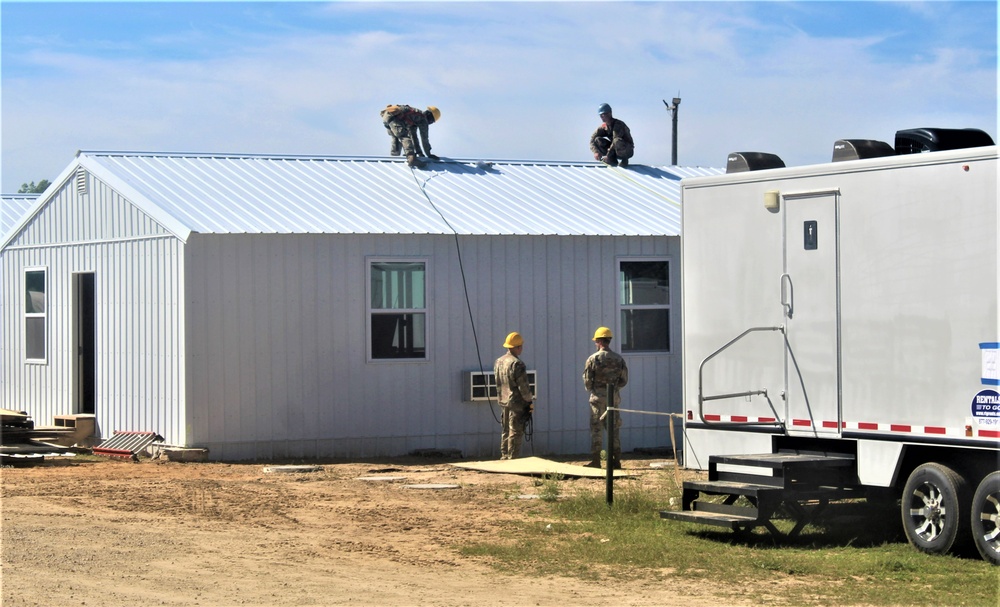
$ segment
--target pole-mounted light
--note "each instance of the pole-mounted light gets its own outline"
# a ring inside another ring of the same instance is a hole
[[[675,97],[671,99],[673,104],[669,104],[665,99],[663,102],[669,112],[671,112],[672,118],[672,166],[677,166],[677,157],[678,125],[678,107],[681,101],[681,97]]]

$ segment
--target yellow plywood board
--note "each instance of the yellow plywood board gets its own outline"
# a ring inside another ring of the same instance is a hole
[[[607,470],[557,462],[537,457],[526,457],[508,460],[496,460],[461,463],[453,463],[452,465],[458,467],[486,472],[531,475],[559,474],[565,476],[596,478],[605,478]],[[615,478],[629,476],[625,470],[615,470],[613,474]]]

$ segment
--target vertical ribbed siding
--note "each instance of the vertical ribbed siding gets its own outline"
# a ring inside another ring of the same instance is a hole
[[[589,448],[588,405],[581,378],[584,359],[594,350],[590,338],[596,325],[617,325],[617,261],[623,257],[669,257],[672,281],[679,280],[678,239],[645,237],[588,237],[464,236],[460,238],[464,285],[453,236],[367,235],[192,235],[186,247],[188,390],[192,445],[209,447],[214,457],[229,459],[322,456],[396,456],[418,448],[457,448],[471,458],[496,455],[499,429],[487,403],[462,402],[463,372],[492,367],[505,334],[516,329],[526,337],[525,362],[539,373],[539,405],[535,418],[535,439],[525,453],[583,453]],[[365,287],[368,258],[397,256],[428,260],[428,361],[367,361]],[[680,412],[679,343],[675,340],[673,353],[628,356],[633,379],[623,395],[630,408]],[[626,419],[623,437],[627,449],[670,444],[667,417],[633,415]],[[466,284],[479,345],[478,354],[465,297]],[[679,337],[681,316],[675,308],[671,330]]]
[[[30,411],[37,425],[51,425],[53,416],[77,413],[73,286],[76,273],[95,273],[96,354],[95,410],[100,434],[110,436],[114,430],[154,430],[173,442],[185,441],[183,418],[183,364],[182,300],[183,270],[178,262],[184,245],[166,234],[153,220],[94,179],[82,194],[77,179],[72,179],[3,252],[3,327],[0,390],[1,406]],[[26,364],[23,353],[23,272],[26,267],[47,268],[47,360],[45,364]]]

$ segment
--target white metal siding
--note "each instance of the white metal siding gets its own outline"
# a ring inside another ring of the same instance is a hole
[[[595,326],[618,326],[618,261],[624,257],[668,256],[675,293],[680,265],[677,220],[678,172],[640,166],[623,173],[592,164],[499,163],[490,172],[451,160],[432,170],[414,172],[395,160],[84,154],[60,178],[64,183],[34,218],[4,239],[0,394],[3,406],[30,411],[41,425],[74,409],[71,287],[75,271],[96,273],[98,353],[97,417],[102,434],[124,429],[157,431],[171,443],[210,447],[216,459],[390,455],[425,447],[456,448],[473,457],[495,454],[500,429],[488,405],[462,401],[462,372],[491,368],[505,334],[516,329],[526,336],[525,362],[540,372],[534,443],[524,446],[527,453],[582,453],[589,448],[587,399],[580,378]],[[419,257],[428,261],[428,360],[420,362],[367,361],[367,257]],[[632,379],[623,396],[627,407],[657,411],[678,410],[680,313],[674,294],[672,354],[627,355]],[[46,266],[50,282],[49,364],[25,366],[22,353],[23,268]],[[622,439],[625,447],[669,445],[667,418],[626,416]],[[466,286],[476,330],[469,321]]]
[[[228,459],[285,457],[398,455],[419,448],[458,448],[468,456],[490,456],[496,453],[500,431],[487,404],[462,402],[462,371],[491,369],[505,334],[516,329],[526,337],[524,361],[540,375],[534,443],[525,445],[525,453],[581,453],[589,449],[588,406],[581,378],[584,359],[593,351],[593,328],[617,323],[617,260],[622,256],[672,256],[672,280],[678,280],[677,238],[464,236],[458,239],[479,346],[477,353],[453,236],[269,235],[192,235],[187,244],[187,290],[188,402],[191,417],[190,444],[209,447],[214,457]],[[366,361],[366,257],[422,257],[428,261],[428,360],[420,362]],[[679,351],[672,354],[627,356],[633,378],[624,392],[626,407],[679,412]],[[625,448],[669,445],[668,419],[662,416],[626,416],[623,437]],[[679,310],[674,310],[672,331],[679,336]]]
[[[146,430],[158,432],[170,441],[183,442],[183,315],[182,302],[183,268],[180,263],[184,245],[174,238],[165,236],[154,222],[99,182],[93,181],[82,199],[71,180],[2,253],[3,307],[3,333],[0,342],[0,406],[28,411],[38,425],[52,425],[54,415],[76,414],[73,273],[94,272],[96,292],[96,411],[100,434],[109,437],[114,430]],[[23,351],[23,270],[28,267],[47,268],[47,362],[43,365],[25,363]]]
[[[41,245],[45,246],[116,240],[140,236],[167,235],[166,231],[152,218],[101,182],[88,175],[86,193],[82,195],[77,191],[75,179],[68,181],[45,207],[31,220],[11,242],[11,246]]]

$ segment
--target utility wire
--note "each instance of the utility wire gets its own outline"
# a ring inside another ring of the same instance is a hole
[[[421,182],[417,177],[416,171],[411,166],[411,175],[423,195],[431,207],[441,218],[453,233],[464,291],[480,370],[485,380],[486,372],[483,363],[472,309],[462,257],[458,231],[451,224],[446,217],[431,199],[425,187],[428,182],[439,174],[435,174]],[[484,381],[484,386],[491,413],[494,419],[498,424],[502,424],[493,408],[493,404],[488,383]]]

